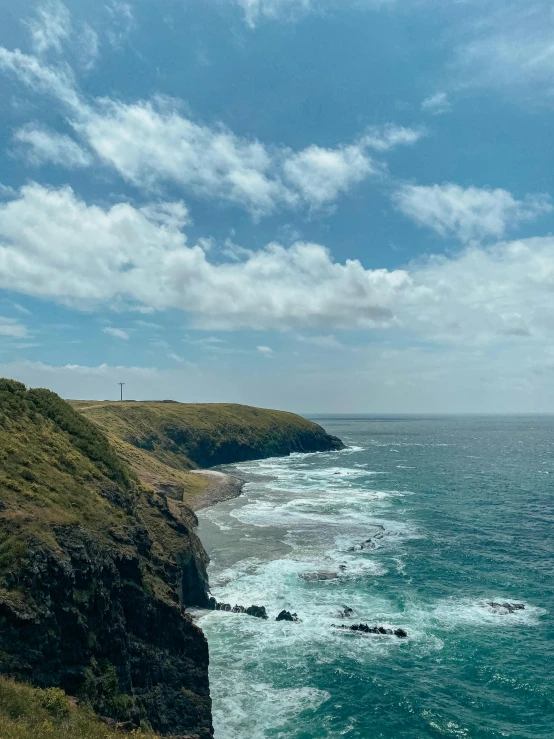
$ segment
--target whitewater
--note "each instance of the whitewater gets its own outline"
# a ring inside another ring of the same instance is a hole
[[[554,737],[553,523],[554,417],[499,417],[313,417],[349,447],[343,452],[309,454],[245,463],[225,469],[248,481],[240,497],[199,512],[199,533],[211,559],[209,571],[212,594],[223,603],[266,606],[269,620],[218,611],[200,617],[210,647],[210,676],[216,739],[369,739],[373,737],[419,739],[430,737],[540,739]],[[407,631],[408,637],[356,633],[334,627],[359,623]],[[297,623],[274,621],[282,609],[299,614]],[[513,613],[489,604],[506,602],[525,606]]]

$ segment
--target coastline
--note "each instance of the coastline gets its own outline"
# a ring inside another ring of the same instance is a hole
[[[246,482],[240,478],[221,472],[213,470],[191,470],[192,473],[204,476],[207,480],[207,484],[202,493],[191,499],[188,504],[195,512],[211,506],[239,496]]]

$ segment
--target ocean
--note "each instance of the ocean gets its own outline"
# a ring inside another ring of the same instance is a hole
[[[216,611],[199,619],[210,645],[210,675],[216,739],[417,739],[445,737],[460,739],[552,739],[554,735],[554,417],[541,416],[502,417],[322,416],[312,418],[349,446],[342,452],[310,454],[246,463],[224,469],[248,480],[242,496],[200,512],[199,534],[212,560],[209,571],[212,593],[220,602],[266,606],[269,620]],[[361,623],[407,631],[407,637],[358,633],[337,627]],[[299,614],[297,623],[274,621],[282,608]],[[525,605],[511,612],[490,602]]]

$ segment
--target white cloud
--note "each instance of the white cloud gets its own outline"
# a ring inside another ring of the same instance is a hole
[[[103,332],[115,338],[125,340],[129,340],[129,336],[128,333],[121,329],[116,328],[112,327],[104,327]]]
[[[53,96],[66,106],[74,113],[84,112],[83,103],[76,90],[73,72],[68,65],[60,65],[54,69],[43,64],[35,57],[23,53],[18,49],[12,51],[0,46],[0,69],[13,74],[24,84],[36,92]]]
[[[271,357],[273,354],[273,349],[267,346],[261,345],[257,347],[257,351],[263,355],[267,357]]]
[[[424,99],[421,104],[421,110],[432,115],[440,115],[451,112],[452,106],[445,92],[439,92]]]
[[[211,126],[200,124],[182,115],[177,101],[166,99],[128,103],[105,99],[86,102],[77,91],[71,72],[67,67],[52,69],[19,51],[11,52],[0,47],[0,67],[13,74],[33,90],[54,95],[66,109],[68,122],[105,165],[113,168],[127,181],[153,192],[170,183],[199,196],[231,202],[245,207],[258,217],[282,208],[319,208],[330,204],[342,194],[380,168],[366,153],[369,148],[385,153],[397,145],[412,145],[422,136],[421,132],[388,124],[372,128],[353,145],[325,148],[313,145],[297,152],[285,148],[269,147],[254,139],[238,136],[221,125]]]
[[[22,188],[20,197],[0,207],[0,285],[21,292],[76,303],[82,306],[114,301],[118,297],[158,309],[173,307],[193,312],[199,325],[224,328],[311,325],[355,325],[368,327],[387,324],[393,317],[389,305],[397,293],[412,290],[411,280],[404,271],[364,270],[359,262],[352,260],[343,265],[334,263],[326,249],[317,244],[297,243],[288,249],[273,243],[240,262],[212,264],[199,246],[189,247],[169,208],[163,208],[153,217],[151,208],[136,209],[124,202],[106,210],[96,206],[88,206],[68,188],[53,190],[35,184]],[[160,219],[163,212],[169,213],[164,221]]]
[[[385,152],[400,144],[414,144],[421,136],[420,132],[389,125],[372,129],[355,144],[333,148],[310,146],[295,153],[287,149],[270,149],[259,141],[237,136],[222,126],[212,127],[196,123],[180,114],[176,101],[161,100],[128,104],[108,100],[99,101],[95,108],[81,109],[81,121],[74,123],[75,128],[106,164],[112,166],[129,182],[152,190],[167,181],[176,183],[186,190],[205,197],[216,197],[242,205],[258,216],[269,213],[280,207],[296,208],[304,204],[316,208],[330,203],[376,170],[366,151],[369,147]]]
[[[129,105],[112,101],[103,101],[98,109],[87,111],[82,122],[77,124],[76,128],[105,163],[113,167],[126,179],[136,185],[152,189],[163,182],[172,181],[201,196],[216,197],[241,204],[258,213],[270,212],[280,202],[294,204],[295,198],[271,172],[274,167],[269,153],[261,143],[240,138],[225,129],[200,125],[180,115],[171,103],[163,103],[157,107],[147,101]]]
[[[36,184],[22,188],[19,198],[0,206],[0,287],[89,309],[99,305],[144,306],[159,310],[173,308],[185,311],[192,326],[206,330],[257,329],[401,329],[422,340],[432,340],[443,344],[476,345],[505,341],[548,340],[554,328],[554,237],[521,240],[483,248],[475,245],[465,248],[455,257],[432,257],[401,270],[367,269],[357,260],[336,263],[327,249],[318,244],[298,242],[288,248],[272,243],[238,261],[211,263],[204,249],[188,243],[173,213],[179,206],[139,209],[123,202],[108,209],[84,203],[67,187],[55,191]],[[219,346],[218,337],[208,337],[203,346]]]
[[[360,182],[369,174],[374,171],[371,161],[360,145],[356,145],[334,150],[326,149],[316,146],[312,146],[296,154],[291,155],[284,163],[284,169],[286,178],[308,203],[316,207],[320,207],[335,200],[339,194],[348,190],[352,185]]]
[[[529,196],[523,200],[516,200],[511,193],[502,189],[481,189],[473,187],[463,188],[451,182],[441,185],[423,186],[405,185],[394,194],[394,201],[399,210],[420,225],[429,227],[443,236],[456,236],[463,241],[478,240],[489,238],[502,238],[508,229],[552,211],[552,207],[549,197],[541,194]]]
[[[370,127],[360,141],[363,146],[373,149],[379,152],[387,152],[401,145],[412,145],[418,142],[425,134],[424,130],[419,130],[398,126],[390,123],[383,126],[376,126]]]
[[[33,47],[36,53],[40,55],[52,49],[58,53],[62,52],[62,42],[68,38],[71,32],[71,21],[70,14],[66,6],[59,0],[46,0],[37,7],[35,16],[27,22]]]
[[[39,165],[49,162],[69,168],[80,168],[89,166],[92,161],[91,155],[67,135],[61,134],[31,125],[27,125],[15,132],[14,139],[17,143],[26,147],[25,152],[26,156],[31,163]]]
[[[34,16],[26,22],[31,36],[31,42],[33,49],[38,56],[42,56],[51,51],[62,55],[64,46],[74,52],[83,67],[88,71],[93,68],[98,58],[100,44],[98,34],[88,23],[80,23],[76,31],[73,26],[70,12],[65,4],[59,0],[46,0],[37,6]]]
[[[532,338],[548,342],[554,330],[554,237],[543,237],[510,242],[500,242],[488,248],[470,246],[453,258],[436,256],[415,267],[411,273],[414,280],[433,289],[430,299],[418,304],[415,329],[443,344],[457,345],[483,345],[496,341],[511,343]]]
[[[17,320],[0,316],[0,336],[7,336],[17,338],[25,338],[28,334],[26,327],[19,323]]]

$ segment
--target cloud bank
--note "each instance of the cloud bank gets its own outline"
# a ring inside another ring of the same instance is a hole
[[[17,198],[0,205],[0,287],[85,308],[103,305],[135,304],[161,311],[174,307],[187,313],[192,326],[217,329],[286,329],[310,328],[374,330],[387,328],[410,331],[425,339],[445,343],[483,344],[509,337],[547,336],[554,325],[554,238],[547,237],[495,244],[487,248],[471,245],[453,257],[432,257],[397,270],[367,269],[356,259],[337,264],[322,244],[298,242],[287,248],[273,242],[255,252],[244,251],[240,261],[211,263],[202,244],[189,245],[184,230],[188,218],[185,206],[180,202],[151,204],[138,209],[124,202],[107,208],[87,204],[68,187],[56,189],[34,184],[23,187]]]

